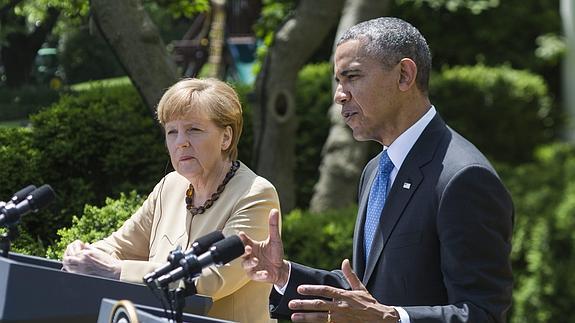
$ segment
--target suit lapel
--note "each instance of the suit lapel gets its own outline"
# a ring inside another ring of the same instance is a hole
[[[369,258],[367,261],[362,281],[366,286],[384,250],[395,227],[409,202],[421,183],[424,179],[424,175],[420,168],[431,161],[440,140],[443,134],[437,132],[448,130],[442,120],[437,113],[425,129],[406,157],[391,187],[387,197],[385,205],[380,218],[380,223],[376,231]],[[362,220],[365,216],[365,205],[362,211]],[[367,204],[367,193],[364,193],[365,204]],[[370,186],[366,187],[368,193]],[[359,223],[362,227],[364,222]],[[371,177],[370,185],[373,180]],[[361,234],[364,230],[360,230]]]
[[[364,232],[364,226],[369,193],[370,189],[377,174],[377,167],[381,153],[377,157],[372,160],[366,167],[365,175],[364,179],[365,183],[361,183],[361,195],[358,207],[358,213],[354,230],[353,249],[353,268],[358,275],[359,278],[363,277],[365,266],[365,258],[363,238]]]

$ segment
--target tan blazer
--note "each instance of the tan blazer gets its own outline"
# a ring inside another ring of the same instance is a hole
[[[191,243],[198,238],[215,230],[222,230],[225,237],[244,231],[252,238],[262,240],[268,236],[268,214],[271,208],[279,208],[279,198],[273,185],[265,179],[258,176],[242,163],[235,175],[229,182],[217,201],[204,213],[193,216],[186,208],[185,193],[189,185],[189,181],[174,171],[163,178],[136,213],[124,223],[120,229],[94,245],[119,259],[124,260],[120,280],[142,283],[143,276],[166,262],[169,254],[179,244],[184,250],[191,247]],[[198,293],[212,297],[214,303],[207,316],[247,323],[269,322],[268,299],[271,285],[250,281],[241,266],[241,259],[237,259],[217,269],[214,265],[204,269],[196,284]]]

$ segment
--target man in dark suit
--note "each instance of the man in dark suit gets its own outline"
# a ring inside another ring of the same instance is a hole
[[[512,280],[510,260],[513,208],[510,196],[492,166],[474,146],[446,125],[428,99],[428,82],[431,65],[431,55],[425,39],[416,28],[398,18],[378,18],[353,26],[339,40],[334,59],[334,69],[337,85],[334,100],[342,106],[342,115],[357,140],[375,140],[383,145],[383,151],[368,163],[362,174],[359,190],[359,207],[354,235],[353,272],[348,260],[343,261],[341,271],[324,271],[285,261],[279,230],[279,211],[270,212],[270,235],[266,241],[255,241],[241,233],[246,249],[243,265],[253,280],[275,283],[269,300],[273,317],[290,317],[293,321],[320,322],[504,322],[511,304]]]

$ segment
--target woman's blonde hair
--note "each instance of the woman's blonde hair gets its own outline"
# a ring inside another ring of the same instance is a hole
[[[207,114],[210,119],[219,127],[223,128],[230,126],[232,130],[232,143],[225,152],[231,161],[237,159],[238,153],[237,147],[242,130],[243,123],[242,110],[238,96],[234,89],[226,83],[217,79],[211,78],[203,79],[190,78],[181,80],[172,86],[165,92],[160,101],[157,108],[157,119],[163,127],[167,122],[179,119],[185,119],[187,116],[195,111],[201,111]]]

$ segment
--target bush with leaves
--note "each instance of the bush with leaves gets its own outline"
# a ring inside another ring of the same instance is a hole
[[[22,120],[27,119],[30,114],[35,113],[42,108],[55,102],[59,99],[60,92],[47,87],[27,85],[19,88],[0,87],[0,120]]]
[[[288,259],[313,267],[331,270],[340,268],[342,260],[346,258],[351,260],[353,243],[352,241],[357,210],[356,206],[346,208],[337,210],[331,210],[320,213],[311,213],[297,209],[284,216],[282,224],[282,237],[284,244],[285,254]]]
[[[80,213],[87,202],[96,205],[103,202],[107,196],[117,196],[122,192],[135,191],[148,193],[164,174],[168,158],[162,133],[154,118],[145,107],[132,85],[120,85],[106,88],[101,87],[63,96],[58,102],[30,117],[32,127],[26,128],[0,129],[0,192],[3,198],[9,198],[12,193],[29,184],[39,185],[49,183],[56,192],[56,200],[38,213],[29,215],[22,219],[22,231],[29,235],[28,242],[39,241],[39,247],[30,246],[29,250],[40,250],[40,246],[50,245],[56,236],[56,230],[71,223],[72,215]]]
[[[483,152],[494,160],[516,164],[532,160],[534,148],[551,141],[554,136],[554,121],[551,117],[551,103],[545,82],[541,77],[526,71],[515,70],[507,66],[494,67],[478,66],[461,66],[443,70],[441,73],[432,75],[430,88],[432,101],[448,124],[472,142]]]
[[[32,146],[39,150],[41,162],[38,166],[38,171],[46,182],[52,185],[59,197],[52,207],[60,211],[51,218],[50,225],[37,222],[33,225],[44,226],[42,231],[35,231],[43,237],[54,237],[55,229],[70,223],[71,215],[80,213],[86,203],[102,203],[107,196],[116,196],[120,193],[135,190],[139,192],[148,192],[164,174],[165,165],[168,160],[162,133],[153,117],[143,105],[139,96],[132,85],[103,88],[95,88],[76,95],[65,96],[56,104],[31,117],[33,130],[31,134]]]
[[[296,111],[298,118],[298,125],[295,151],[296,167],[295,177],[298,184],[296,195],[297,207],[304,209],[309,207],[309,202],[313,194],[313,188],[319,177],[318,169],[321,162],[323,144],[327,138],[331,124],[328,117],[328,111],[332,103],[332,90],[331,65],[328,63],[308,64],[299,72],[296,84]]]
[[[575,280],[572,271],[575,266],[575,184],[575,147],[563,144],[555,144],[543,147],[537,151],[536,160],[532,163],[516,167],[501,168],[500,172],[513,197],[516,213],[512,255],[515,283],[511,322],[567,322],[575,316],[573,305]]]
[[[72,226],[68,228],[63,228],[58,230],[59,241],[47,249],[46,256],[53,259],[61,259],[68,244],[76,240],[80,240],[85,242],[90,243],[103,239],[119,228],[144,202],[145,198],[133,191],[127,195],[122,193],[118,199],[107,198],[103,207],[98,207],[90,205],[86,205],[83,213],[80,217],[74,216],[72,220]]]

